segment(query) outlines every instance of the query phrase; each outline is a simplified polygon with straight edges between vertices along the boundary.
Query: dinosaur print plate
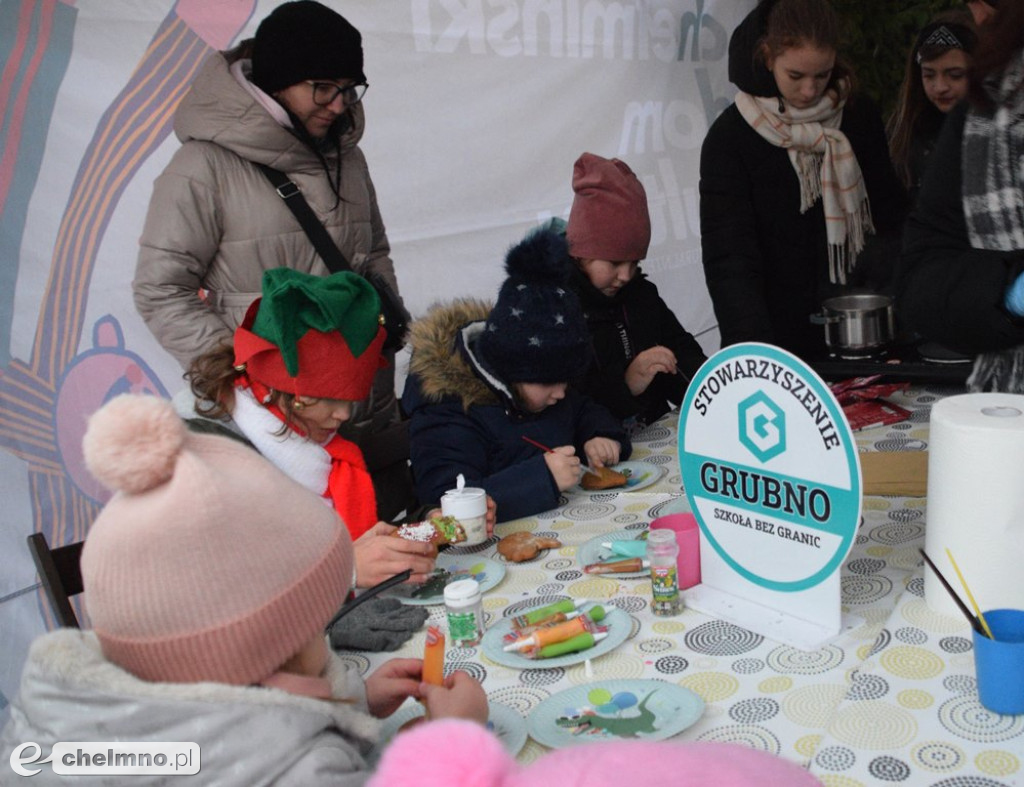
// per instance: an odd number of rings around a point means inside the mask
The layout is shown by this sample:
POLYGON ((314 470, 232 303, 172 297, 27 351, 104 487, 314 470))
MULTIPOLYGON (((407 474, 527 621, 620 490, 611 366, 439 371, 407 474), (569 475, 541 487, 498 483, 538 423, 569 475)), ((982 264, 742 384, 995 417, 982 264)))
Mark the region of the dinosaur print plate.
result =
POLYGON ((701 697, 689 689, 659 680, 635 679, 608 679, 577 686, 558 693, 541 702, 530 714, 527 720, 529 735, 544 746, 559 748, 579 743, 617 739, 662 740, 672 737, 696 723, 704 713, 705 703, 701 697))

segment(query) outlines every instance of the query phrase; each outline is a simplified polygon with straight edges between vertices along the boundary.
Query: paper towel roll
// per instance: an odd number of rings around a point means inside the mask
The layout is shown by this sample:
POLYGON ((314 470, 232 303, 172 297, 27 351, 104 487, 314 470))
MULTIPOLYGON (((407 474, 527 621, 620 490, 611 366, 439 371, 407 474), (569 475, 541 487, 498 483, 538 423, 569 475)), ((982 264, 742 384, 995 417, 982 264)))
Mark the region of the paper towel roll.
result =
MULTIPOLYGON (((1024 395, 980 393, 949 397, 936 403, 931 410, 928 472, 926 552, 970 609, 970 602, 945 552, 949 548, 981 609, 1010 608, 1024 609, 1024 395)), ((925 567, 925 598, 930 609, 963 618, 959 610, 932 571, 925 567)))

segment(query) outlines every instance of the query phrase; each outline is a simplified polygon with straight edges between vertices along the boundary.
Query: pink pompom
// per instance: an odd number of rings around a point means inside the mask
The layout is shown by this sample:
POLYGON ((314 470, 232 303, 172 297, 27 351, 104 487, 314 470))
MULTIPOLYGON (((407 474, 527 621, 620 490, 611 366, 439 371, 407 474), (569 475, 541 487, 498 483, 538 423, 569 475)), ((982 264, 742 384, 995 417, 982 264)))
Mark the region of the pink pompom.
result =
POLYGON ((152 396, 125 394, 114 398, 90 417, 87 430, 83 440, 83 450, 86 466, 95 478, 111 490, 132 493, 144 492, 168 481, 172 475, 187 434, 186 428, 169 401, 152 396))
POLYGON ((385 749, 378 768, 366 787, 393 787, 397 785, 415 785, 419 787, 499 787, 516 768, 514 761, 494 736, 477 723, 463 720, 445 719, 420 724, 401 734, 385 749))

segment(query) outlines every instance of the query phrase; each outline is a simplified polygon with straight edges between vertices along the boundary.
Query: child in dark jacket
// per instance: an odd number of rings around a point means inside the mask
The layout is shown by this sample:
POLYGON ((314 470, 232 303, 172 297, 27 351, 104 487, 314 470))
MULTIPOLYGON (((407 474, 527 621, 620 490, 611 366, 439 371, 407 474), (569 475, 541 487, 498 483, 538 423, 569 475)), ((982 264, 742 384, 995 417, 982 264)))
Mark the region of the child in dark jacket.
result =
POLYGON ((647 254, 651 233, 646 194, 638 178, 624 162, 584 152, 575 163, 572 183, 575 195, 566 230, 569 252, 576 264, 569 284, 581 300, 596 359, 579 388, 609 409, 618 418, 646 425, 681 403, 691 378, 707 357, 699 345, 660 296, 657 288, 638 267, 647 254))
POLYGON ((584 374, 590 362, 590 343, 579 301, 565 283, 570 271, 565 240, 555 233, 541 230, 509 251, 506 264, 509 275, 494 305, 466 299, 435 307, 411 328, 412 357, 402 403, 410 417, 411 459, 419 500, 436 501, 464 474, 467 485, 483 488, 495 499, 500 522, 555 508, 561 492, 580 482, 582 456, 592 468, 611 465, 628 458, 631 448, 626 432, 607 409, 569 387, 568 383, 584 374), (529 438, 554 449, 542 452, 523 438, 529 438))

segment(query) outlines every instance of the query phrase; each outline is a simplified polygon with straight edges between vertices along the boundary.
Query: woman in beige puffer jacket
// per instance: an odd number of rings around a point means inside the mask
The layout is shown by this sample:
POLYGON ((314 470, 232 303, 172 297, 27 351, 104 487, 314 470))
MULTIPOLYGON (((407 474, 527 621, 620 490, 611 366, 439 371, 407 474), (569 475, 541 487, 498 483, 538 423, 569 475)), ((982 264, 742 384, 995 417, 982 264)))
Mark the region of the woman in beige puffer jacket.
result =
MULTIPOLYGON (((282 266, 321 276, 330 273, 302 228, 256 164, 262 164, 284 172, 297 186, 357 273, 377 272, 398 292, 389 245, 366 162, 358 146, 365 124, 362 103, 337 95, 326 107, 313 104, 313 79, 342 86, 363 84, 361 36, 341 15, 317 3, 306 2, 281 5, 260 26, 255 37, 231 51, 213 54, 202 67, 175 114, 174 129, 182 145, 154 184, 133 286, 136 308, 161 345, 186 369, 194 357, 230 340, 250 304, 259 296, 263 271, 282 266), (272 82, 266 75, 253 80, 255 57, 264 58, 256 70, 265 73, 273 62, 272 82), (275 86, 266 92, 255 83, 275 86)), ((378 374, 369 400, 355 412, 348 436, 360 442, 396 423, 393 354, 388 355, 389 366, 378 374)))

